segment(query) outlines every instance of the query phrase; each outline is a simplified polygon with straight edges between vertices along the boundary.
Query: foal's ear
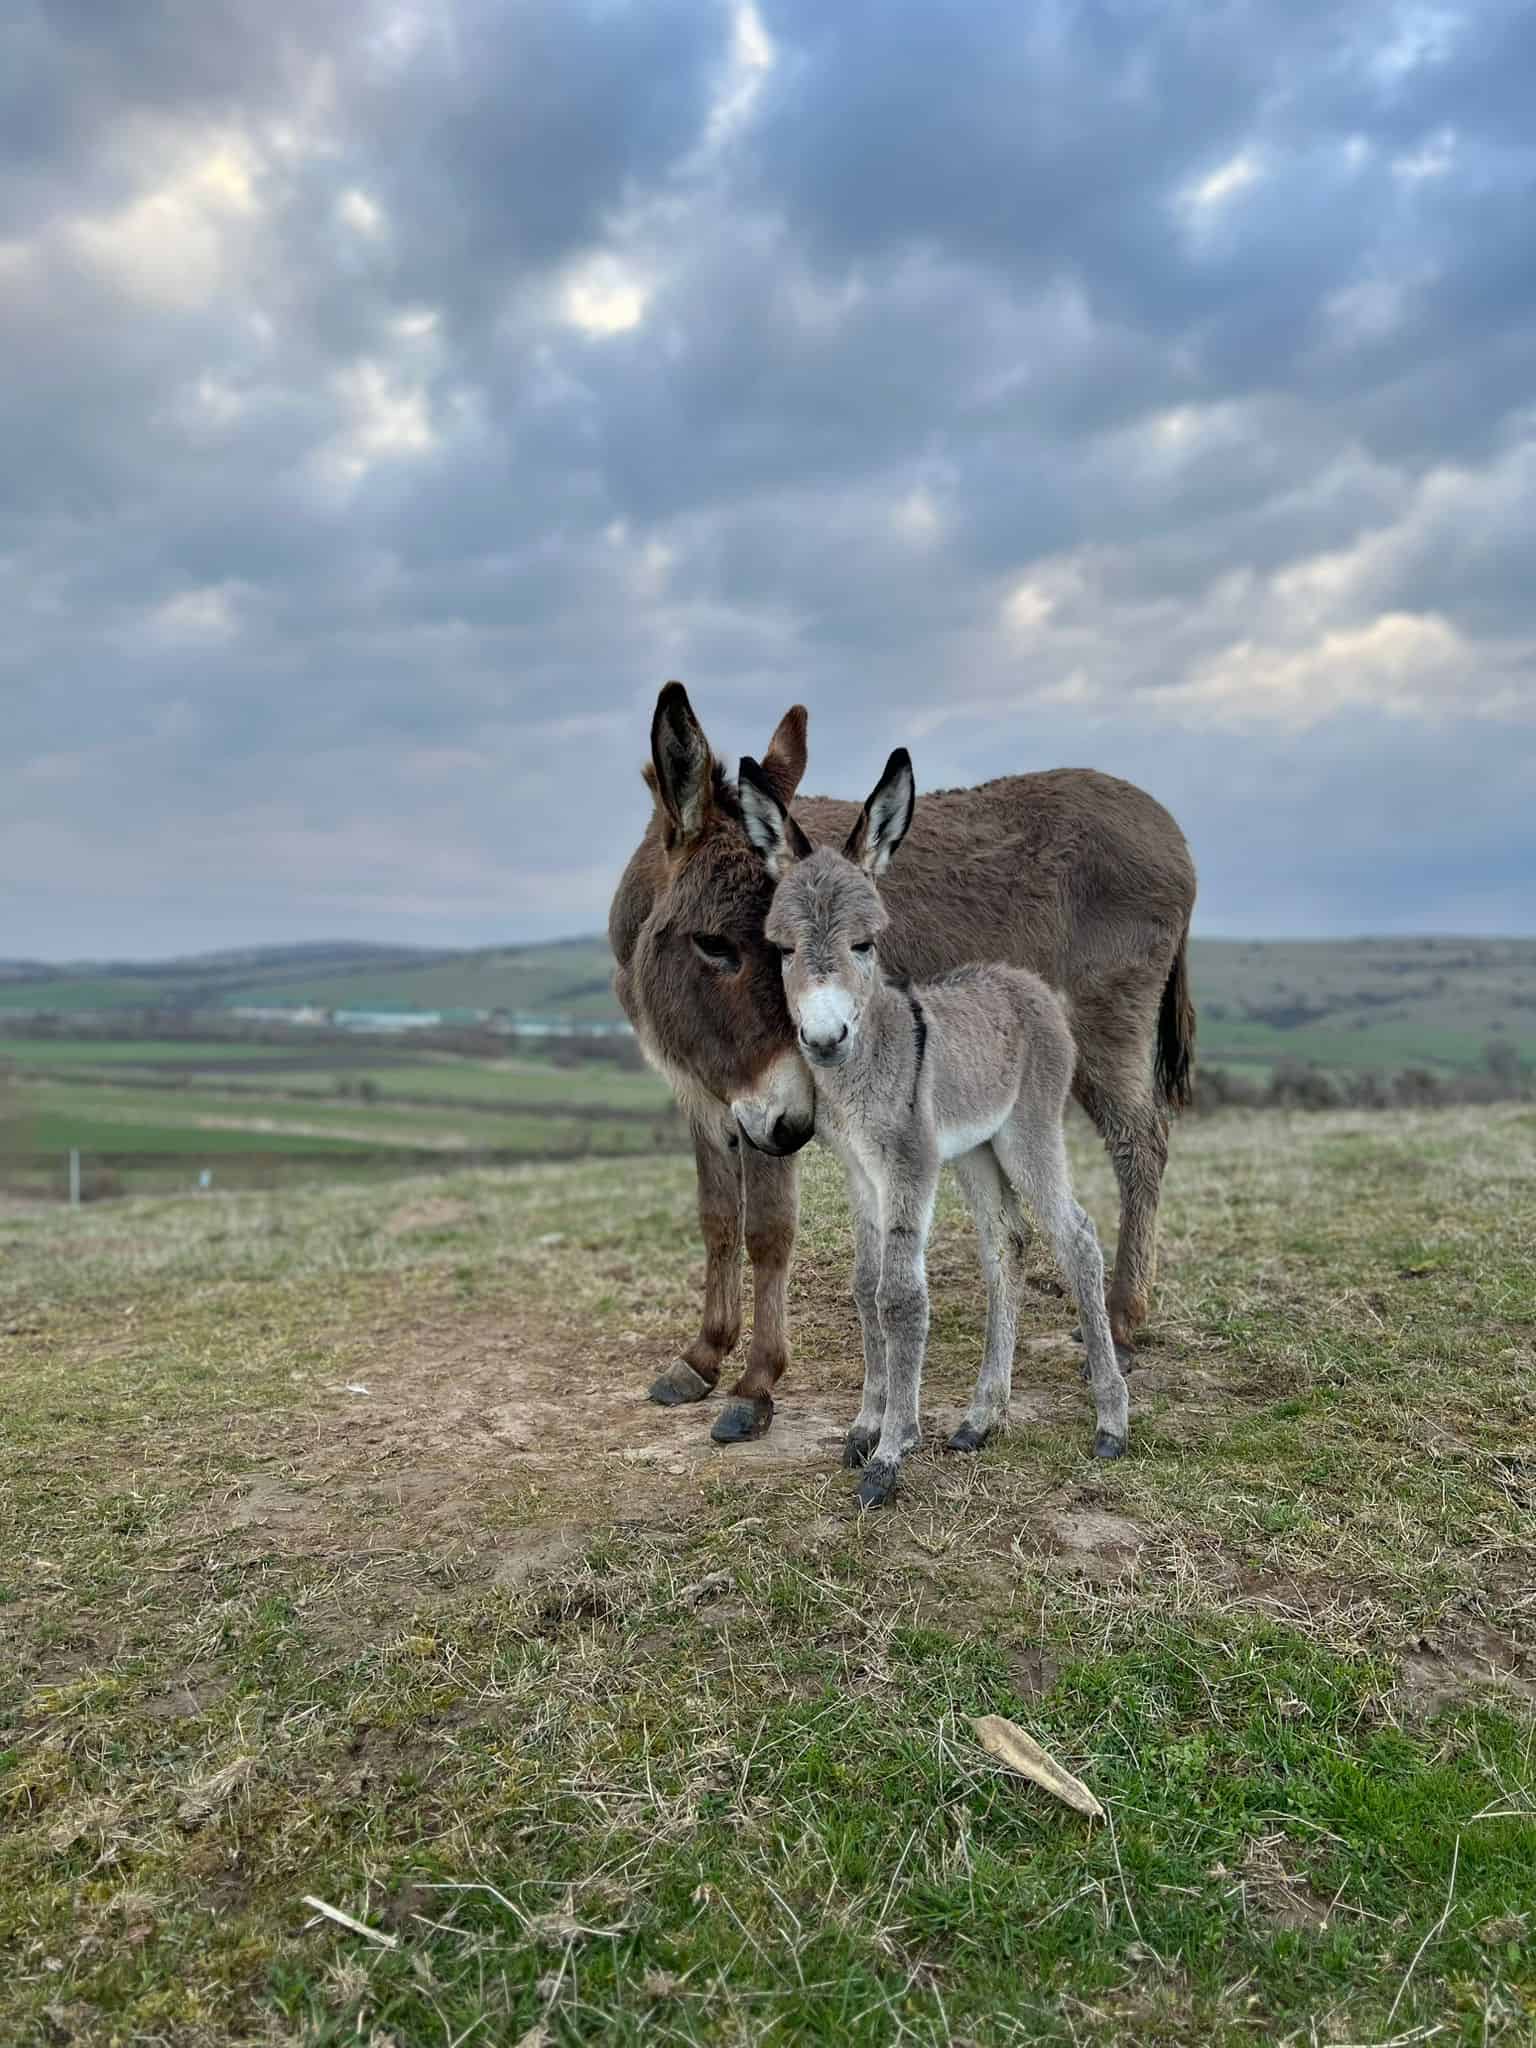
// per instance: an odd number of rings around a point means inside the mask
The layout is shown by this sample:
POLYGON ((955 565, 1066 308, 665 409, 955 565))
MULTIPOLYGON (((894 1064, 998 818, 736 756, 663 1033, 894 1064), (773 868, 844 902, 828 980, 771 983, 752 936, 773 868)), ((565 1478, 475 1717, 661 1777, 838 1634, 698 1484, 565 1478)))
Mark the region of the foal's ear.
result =
POLYGON ((908 832, 915 808, 915 783, 909 753, 900 747, 891 753, 880 780, 866 802, 844 848, 844 855, 876 879, 882 875, 908 832))
POLYGON ((805 858, 812 850, 811 843, 781 801, 766 765, 748 756, 740 760, 738 798, 748 839, 762 859, 769 875, 777 881, 791 862, 805 858))
POLYGON ((646 778, 667 819, 669 844, 688 843, 699 835, 706 821, 713 789, 715 765, 711 750, 680 681, 668 681, 658 697, 651 733, 652 762, 646 778))
POLYGON ((792 801, 805 771, 807 759, 807 709, 802 705, 794 705, 784 716, 775 731, 760 765, 762 773, 782 803, 787 807, 792 801))

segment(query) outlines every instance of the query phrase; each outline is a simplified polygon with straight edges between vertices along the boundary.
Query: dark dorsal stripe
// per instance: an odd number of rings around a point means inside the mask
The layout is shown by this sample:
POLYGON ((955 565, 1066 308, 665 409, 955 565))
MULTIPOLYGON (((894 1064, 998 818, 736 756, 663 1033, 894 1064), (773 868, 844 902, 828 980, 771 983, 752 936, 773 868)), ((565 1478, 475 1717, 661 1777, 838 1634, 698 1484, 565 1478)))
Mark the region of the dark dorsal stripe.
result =
POLYGON ((909 986, 905 991, 912 1013, 916 1056, 912 1094, 910 1108, 915 1111, 918 1091, 925 1054, 927 1035, 926 1017, 916 994, 909 986))

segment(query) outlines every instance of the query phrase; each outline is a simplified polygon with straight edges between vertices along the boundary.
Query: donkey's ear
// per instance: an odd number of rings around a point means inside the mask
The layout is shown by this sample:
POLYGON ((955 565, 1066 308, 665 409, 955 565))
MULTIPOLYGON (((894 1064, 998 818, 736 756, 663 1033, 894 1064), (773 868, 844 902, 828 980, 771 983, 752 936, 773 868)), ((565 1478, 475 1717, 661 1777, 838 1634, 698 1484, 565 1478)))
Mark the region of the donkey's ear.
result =
POLYGON ((741 758, 739 773, 738 798, 748 839, 763 861, 770 876, 776 881, 791 863, 804 858, 813 850, 810 843, 781 800, 765 766, 749 756, 741 758))
POLYGON ((807 728, 808 714, 804 705, 794 705, 784 716, 775 731, 760 765, 762 774, 786 807, 792 802, 805 771, 807 756, 807 728))
POLYGON ((671 842, 685 844, 697 837, 706 820, 713 788, 715 764, 706 738, 694 715, 682 683, 669 681, 658 696, 651 734, 652 764, 648 780, 669 823, 671 842))
POLYGON ((883 874, 910 828, 915 806, 915 784, 910 757, 905 748, 893 750, 877 785, 866 802, 844 848, 845 857, 861 866, 873 878, 883 874))

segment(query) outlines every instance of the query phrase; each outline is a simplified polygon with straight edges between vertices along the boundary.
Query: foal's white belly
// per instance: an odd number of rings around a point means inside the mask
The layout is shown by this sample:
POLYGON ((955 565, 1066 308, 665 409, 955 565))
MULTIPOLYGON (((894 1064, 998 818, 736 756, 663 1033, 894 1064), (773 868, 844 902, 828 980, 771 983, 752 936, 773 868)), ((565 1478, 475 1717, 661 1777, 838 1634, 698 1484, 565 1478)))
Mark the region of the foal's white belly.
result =
POLYGON ((990 1140, 1007 1120, 1007 1111, 982 1121, 941 1123, 938 1128, 938 1140, 941 1159, 947 1162, 964 1155, 990 1140))

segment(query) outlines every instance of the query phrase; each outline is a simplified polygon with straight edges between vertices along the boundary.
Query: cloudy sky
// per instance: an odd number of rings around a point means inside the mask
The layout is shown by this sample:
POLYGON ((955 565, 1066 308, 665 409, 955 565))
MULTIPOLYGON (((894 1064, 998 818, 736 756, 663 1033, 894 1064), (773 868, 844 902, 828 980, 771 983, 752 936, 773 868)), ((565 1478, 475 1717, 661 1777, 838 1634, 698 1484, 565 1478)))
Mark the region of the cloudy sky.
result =
POLYGON ((0 23, 0 871, 0 956, 132 955, 323 935, 473 944, 594 929, 647 810, 638 774, 657 688, 681 676, 723 755, 758 750, 790 701, 812 707, 810 788, 862 796, 893 743, 911 745, 921 787, 1058 764, 1094 764, 1144 783, 1176 811, 1196 850, 1206 934, 1536 929, 1536 15, 1525 0, 1469 5, 873 0, 11 0, 0 23))

